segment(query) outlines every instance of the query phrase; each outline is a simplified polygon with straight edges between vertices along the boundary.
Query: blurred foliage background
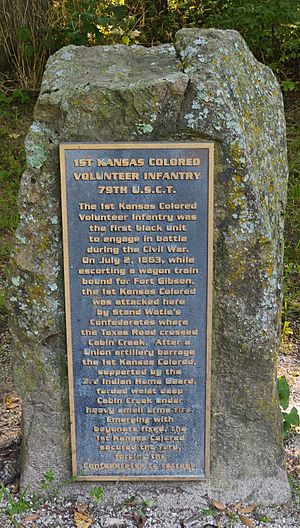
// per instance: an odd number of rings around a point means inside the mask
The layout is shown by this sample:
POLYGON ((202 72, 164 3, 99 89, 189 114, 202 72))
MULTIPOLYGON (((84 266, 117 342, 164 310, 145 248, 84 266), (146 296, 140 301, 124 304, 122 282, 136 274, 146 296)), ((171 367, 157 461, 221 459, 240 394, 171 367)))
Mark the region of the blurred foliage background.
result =
POLYGON ((300 35, 300 0, 101 0, 13 0, 0 0, 0 39, 8 61, 21 87, 28 89, 38 89, 47 57, 62 46, 70 44, 87 46, 119 43, 127 45, 138 44, 149 46, 172 41, 175 32, 182 27, 211 27, 238 30, 245 39, 257 59, 269 65, 276 73, 284 84, 284 89, 293 89, 299 77, 300 35))

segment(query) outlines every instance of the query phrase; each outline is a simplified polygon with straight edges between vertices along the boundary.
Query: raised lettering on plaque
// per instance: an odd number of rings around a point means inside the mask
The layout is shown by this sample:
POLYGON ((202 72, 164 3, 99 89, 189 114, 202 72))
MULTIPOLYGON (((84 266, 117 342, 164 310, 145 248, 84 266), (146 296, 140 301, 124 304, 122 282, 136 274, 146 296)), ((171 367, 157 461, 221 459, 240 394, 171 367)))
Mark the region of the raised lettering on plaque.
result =
POLYGON ((209 377, 213 191, 213 145, 206 143, 149 143, 78 144, 60 144, 63 223, 66 318, 73 474, 80 480, 199 480, 207 477, 209 457, 209 377))

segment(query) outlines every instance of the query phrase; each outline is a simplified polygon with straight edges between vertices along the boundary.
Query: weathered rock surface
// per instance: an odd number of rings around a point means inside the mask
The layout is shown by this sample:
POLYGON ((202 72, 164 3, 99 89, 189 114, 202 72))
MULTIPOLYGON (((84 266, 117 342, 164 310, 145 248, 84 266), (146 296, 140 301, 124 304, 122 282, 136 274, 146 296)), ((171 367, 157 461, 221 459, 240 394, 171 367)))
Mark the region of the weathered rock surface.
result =
MULTIPOLYGON (((49 59, 27 142, 27 168, 22 180, 19 202, 21 218, 14 251, 11 290, 13 349, 16 386, 23 401, 23 483, 37 483, 50 466, 58 479, 68 478, 70 470, 70 453, 62 265, 58 142, 76 141, 97 142, 140 140, 209 140, 215 142, 217 156, 215 169, 214 290, 213 316, 211 476, 208 483, 137 484, 133 483, 112 484, 114 497, 142 494, 155 498, 162 509, 167 500, 177 508, 201 505, 201 494, 207 492, 214 498, 240 498, 269 502, 282 502, 288 498, 289 492, 284 465, 280 413, 276 394, 275 365, 279 341, 281 292, 283 211, 286 191, 287 169, 284 116, 280 89, 271 71, 256 61, 238 33, 231 31, 189 29, 177 33, 175 47, 168 45, 151 48, 118 46, 89 48, 70 46, 61 50, 49 59)), ((84 490, 83 484, 74 484, 75 489, 84 490)), ((108 501, 111 487, 106 483, 108 501)))

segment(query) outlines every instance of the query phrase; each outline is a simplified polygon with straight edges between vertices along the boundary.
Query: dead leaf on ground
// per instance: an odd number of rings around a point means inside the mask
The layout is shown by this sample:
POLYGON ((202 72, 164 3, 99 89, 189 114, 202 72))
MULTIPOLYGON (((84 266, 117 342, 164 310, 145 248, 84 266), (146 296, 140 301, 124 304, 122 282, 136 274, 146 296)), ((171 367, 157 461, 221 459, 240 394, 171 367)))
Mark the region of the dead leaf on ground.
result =
POLYGON ((86 503, 77 503, 75 507, 75 510, 80 513, 85 513, 88 509, 89 505, 86 503))
POLYGON ((239 513, 242 513, 243 514, 252 512, 256 507, 256 504, 252 504, 250 505, 245 507, 239 508, 239 513))
POLYGON ((6 407, 7 410, 11 410, 16 408, 20 406, 19 405, 18 403, 10 403, 12 404, 7 404, 6 407))
POLYGON ((20 488, 19 482, 15 484, 12 486, 12 493, 15 494, 19 492, 19 488, 20 488))
POLYGON ((242 523, 247 526, 250 527, 254 528, 255 524, 254 526, 253 522, 244 515, 243 514, 239 514, 239 517, 242 523))
POLYGON ((93 522, 93 519, 91 518, 87 515, 86 514, 75 511, 74 514, 74 520, 76 528, 89 528, 93 522))
POLYGON ((236 510, 240 510, 241 504, 242 506, 242 501, 239 501, 232 507, 236 510))
POLYGON ((133 514, 133 519, 137 527, 138 528, 143 528, 147 520, 146 516, 134 515, 133 514))
POLYGON ((8 396, 5 400, 6 408, 8 410, 14 409, 15 408, 19 406, 19 402, 20 402, 19 398, 17 397, 8 396))
POLYGON ((217 501, 213 501, 212 504, 215 508, 222 511, 226 510, 226 505, 224 505, 224 504, 217 501))
POLYGON ((34 514, 29 514, 24 517, 24 520, 28 522, 34 521, 38 519, 40 516, 39 512, 34 514))

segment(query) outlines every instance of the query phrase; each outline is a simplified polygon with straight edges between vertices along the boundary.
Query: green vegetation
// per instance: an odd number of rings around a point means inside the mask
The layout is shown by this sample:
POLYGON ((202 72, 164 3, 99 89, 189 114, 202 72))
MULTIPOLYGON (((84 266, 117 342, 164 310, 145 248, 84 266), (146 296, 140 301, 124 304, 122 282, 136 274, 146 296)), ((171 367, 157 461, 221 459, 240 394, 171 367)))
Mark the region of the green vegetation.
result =
POLYGON ((270 65, 283 82, 284 90, 294 90, 298 78, 296 61, 300 51, 300 4, 296 5, 295 0, 220 0, 138 0, 33 0, 15 0, 12 5, 11 0, 0 0, 0 36, 9 61, 19 83, 24 88, 38 89, 46 59, 53 52, 66 44, 89 45, 121 43, 127 45, 139 43, 147 46, 171 41, 176 31, 182 27, 212 27, 239 30, 258 59, 270 65))
POLYGON ((300 6, 296 4, 295 0, 246 0, 232 0, 228 2, 221 0, 207 0, 203 3, 208 6, 211 12, 206 22, 209 26, 227 29, 235 29, 240 32, 254 54, 258 59, 268 65, 284 79, 286 79, 287 69, 291 68, 300 51, 300 6))
POLYGON ((231 503, 227 504, 217 501, 213 501, 211 507, 212 508, 206 508, 201 510, 201 514, 205 516, 214 518, 217 523, 217 526, 222 526, 226 524, 226 527, 233 527, 239 523, 239 522, 246 526, 253 527, 255 526, 251 519, 249 519, 248 515, 255 515, 256 504, 252 504, 245 506, 242 505, 242 501, 236 502, 235 504, 231 503))
POLYGON ((104 492, 103 488, 100 486, 93 486, 90 491, 90 496, 96 500, 96 502, 100 502, 103 498, 104 492))
POLYGON ((9 516, 13 526, 17 528, 21 525, 16 519, 16 516, 20 515, 24 513, 29 510, 32 505, 31 501, 27 498, 28 486, 22 491, 16 500, 13 494, 11 494, 7 488, 0 482, 0 502, 5 495, 7 501, 7 506, 2 510, 0 510, 0 513, 9 516))
POLYGON ((0 41, 4 48, 11 67, 20 86, 27 89, 37 89, 39 86, 46 59, 51 52, 51 48, 46 37, 48 32, 48 28, 55 24, 54 13, 52 7, 55 2, 48 0, 15 0, 12 4, 11 0, 0 0, 0 41))
POLYGON ((18 216, 16 204, 20 178, 25 166, 24 139, 27 129, 32 118, 32 114, 34 102, 28 94, 22 90, 19 89, 7 94, 0 92, 0 157, 1 161, 0 174, 0 237, 1 241, 0 248, 0 323, 2 328, 6 318, 5 299, 5 282, 9 265, 12 237, 18 223, 18 216))
MULTIPOLYGON (((11 95, 0 94, 0 155, 1 159, 0 178, 0 231, 1 235, 14 232, 19 219, 16 210, 16 199, 19 186, 19 179, 23 169, 25 160, 23 144, 24 132, 27 128, 25 121, 28 116, 28 124, 33 108, 31 99, 23 90, 15 90, 11 95)), ((1 246, 0 255, 0 261, 4 260, 7 261, 9 253, 7 245, 5 244, 1 246)))
POLYGON ((12 526, 19 528, 24 525, 21 522, 21 516, 31 509, 38 510, 47 500, 57 498, 64 487, 74 481, 74 477, 56 484, 53 468, 49 468, 45 473, 39 484, 38 488, 33 494, 30 490, 30 485, 26 486, 23 491, 15 493, 10 491, 1 481, 0 484, 0 503, 5 497, 7 503, 5 507, 0 508, 0 515, 7 515, 9 518, 12 526))
POLYGON ((53 485, 54 477, 54 473, 53 468, 50 468, 44 475, 42 480, 41 481, 41 488, 45 490, 46 490, 53 485))
POLYGON ((297 325, 286 324, 297 320, 300 310, 300 283, 299 279, 300 273, 300 172, 300 104, 296 93, 291 95, 285 100, 287 127, 288 157, 289 161, 289 170, 288 197, 286 210, 285 231, 285 250, 284 273, 285 277, 284 286, 284 302, 283 319, 285 327, 290 330, 290 334, 297 338, 297 325))
MULTIPOLYGON (((277 387, 280 405, 283 410, 287 409, 289 405, 290 391, 289 385, 285 376, 282 376, 277 379, 277 387)), ((294 407, 288 412, 282 412, 283 422, 283 428, 286 436, 292 427, 299 427, 300 423, 299 417, 297 409, 294 407)))
POLYGON ((155 506, 155 501, 152 499, 141 497, 131 496, 126 500, 124 505, 130 508, 133 520, 138 527, 143 527, 146 522, 147 518, 147 511, 155 506))

